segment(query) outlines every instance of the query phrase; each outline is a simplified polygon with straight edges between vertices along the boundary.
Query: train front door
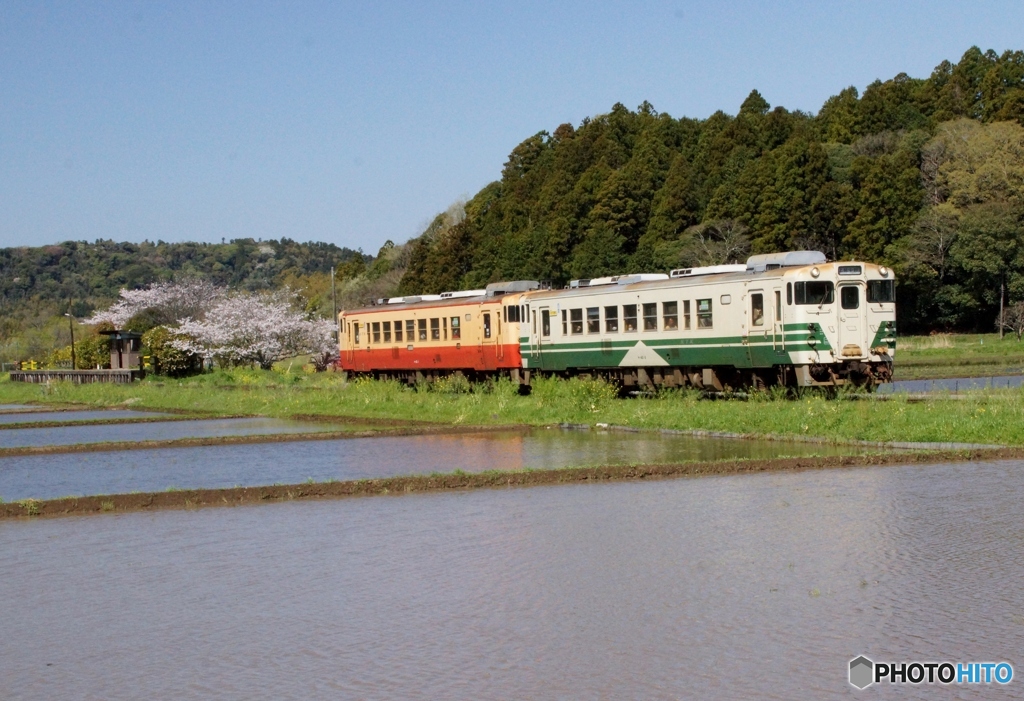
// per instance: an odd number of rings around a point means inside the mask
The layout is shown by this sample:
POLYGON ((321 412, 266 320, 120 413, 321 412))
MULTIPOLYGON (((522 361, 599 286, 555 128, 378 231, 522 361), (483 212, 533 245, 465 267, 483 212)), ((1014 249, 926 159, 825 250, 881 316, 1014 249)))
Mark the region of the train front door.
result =
POLYGON ((864 308, 863 282, 842 282, 838 285, 839 311, 839 353, 844 358, 862 358, 867 355, 869 342, 867 336, 868 329, 865 317, 864 308))

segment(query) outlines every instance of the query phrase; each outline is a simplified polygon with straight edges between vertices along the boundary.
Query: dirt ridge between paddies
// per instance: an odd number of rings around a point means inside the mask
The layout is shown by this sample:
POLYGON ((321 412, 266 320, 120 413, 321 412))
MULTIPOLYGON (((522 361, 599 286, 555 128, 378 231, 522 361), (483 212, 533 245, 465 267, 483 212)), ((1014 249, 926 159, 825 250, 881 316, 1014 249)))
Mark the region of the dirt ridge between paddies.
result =
POLYGON ((456 491, 461 490, 689 477, 880 466, 1020 459, 1024 458, 1024 448, 1005 448, 996 450, 920 452, 848 456, 831 456, 736 460, 647 465, 589 467, 420 475, 345 481, 314 482, 286 485, 189 490, 73 497, 45 500, 27 499, 0 505, 0 519, 138 512, 173 509, 195 509, 201 507, 238 506, 289 501, 456 491))
POLYGON ((0 458, 46 455, 196 447, 311 441, 320 441, 365 438, 505 432, 527 432, 531 427, 518 425, 482 426, 439 426, 435 424, 402 428, 385 428, 366 430, 323 431, 303 433, 277 433, 222 436, 190 437, 176 439, 85 443, 61 445, 32 446, 0 448, 0 458))

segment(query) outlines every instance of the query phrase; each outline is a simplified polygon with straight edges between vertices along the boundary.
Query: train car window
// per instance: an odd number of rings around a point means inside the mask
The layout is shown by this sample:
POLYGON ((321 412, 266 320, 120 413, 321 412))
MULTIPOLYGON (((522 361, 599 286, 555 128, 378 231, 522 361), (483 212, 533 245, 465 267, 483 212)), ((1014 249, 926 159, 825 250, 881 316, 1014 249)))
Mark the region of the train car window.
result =
POLYGON ((703 299, 701 300, 697 300, 697 328, 713 328, 712 305, 712 299, 703 299))
POLYGON ((452 339, 457 340, 461 339, 460 316, 455 316, 451 318, 451 325, 452 339))
POLYGON ((606 333, 614 333, 618 332, 618 306, 605 306, 605 329, 606 333))
POLYGON ((561 310, 562 331, 562 335, 564 336, 568 335, 567 314, 566 310, 561 310))
POLYGON ((491 336, 491 330, 490 313, 483 313, 483 334, 485 339, 489 339, 491 336))
POLYGON ((751 294, 751 326, 764 326, 764 305, 763 294, 759 293, 751 294))
POLYGON ((446 340, 448 339, 448 318, 442 318, 443 339, 446 340))
POLYGON ((550 336, 551 330, 551 323, 550 319, 554 312, 550 310, 542 310, 541 314, 542 330, 542 336, 546 337, 550 336))
POLYGON ((537 312, 534 312, 532 318, 532 332, 535 336, 537 332, 536 313, 537 312))
POLYGON ((586 312, 587 318, 587 333, 600 333, 600 307, 594 307, 592 308, 587 308, 586 312))
POLYGON ((623 305, 623 314, 624 332, 634 332, 638 330, 637 321, 637 305, 623 305))
POLYGON ((427 341, 427 323, 426 319, 418 319, 418 337, 420 341, 427 341))
POLYGON ((430 336, 431 340, 435 341, 440 340, 440 318, 430 318, 430 336))
POLYGON ((870 303, 890 303, 895 302, 895 288, 894 281, 890 280, 869 280, 867 286, 867 301, 870 303))
POLYGON ((380 343, 380 322, 372 322, 372 343, 376 344, 380 343))
POLYGON ((403 340, 403 330, 402 326, 403 322, 399 320, 394 322, 394 326, 395 342, 400 344, 403 340))
POLYGON ((689 300, 685 300, 683 303, 684 329, 687 330, 691 330, 691 305, 689 300))
POLYGON ((358 345, 360 342, 360 324, 357 322, 353 324, 354 336, 354 345, 358 345))
POLYGON ((642 305, 643 309, 643 313, 644 331, 658 331, 657 307, 657 303, 645 303, 642 305))
POLYGON ((571 333, 575 335, 583 333, 583 309, 571 309, 570 314, 571 333))
POLYGON ((858 309, 860 305, 860 301, 859 288, 855 286, 844 286, 840 288, 840 295, 841 305, 843 309, 851 310, 858 309))
POLYGON ((665 302, 662 304, 663 320, 663 330, 678 330, 678 302, 672 302, 665 302))
POLYGON ((530 319, 530 305, 526 304, 524 308, 525 309, 525 313, 524 320, 528 322, 530 319))
POLYGON ((524 313, 525 305, 519 305, 517 308, 517 320, 521 322, 526 320, 525 319, 524 313))
POLYGON ((803 281, 794 283, 795 299, 796 305, 812 305, 821 306, 825 304, 830 304, 834 302, 834 284, 830 281, 803 281))
POLYGON ((781 322, 782 318, 781 301, 781 291, 775 290, 774 294, 775 300, 775 321, 781 322))
POLYGON ((391 322, 386 320, 383 324, 383 339, 384 343, 391 343, 391 322))
POLYGON ((793 287, 792 283, 787 283, 787 305, 791 306, 793 303, 793 287))
POLYGON ((408 320, 405 322, 406 328, 406 335, 407 341, 412 342, 415 337, 415 324, 414 320, 408 320))

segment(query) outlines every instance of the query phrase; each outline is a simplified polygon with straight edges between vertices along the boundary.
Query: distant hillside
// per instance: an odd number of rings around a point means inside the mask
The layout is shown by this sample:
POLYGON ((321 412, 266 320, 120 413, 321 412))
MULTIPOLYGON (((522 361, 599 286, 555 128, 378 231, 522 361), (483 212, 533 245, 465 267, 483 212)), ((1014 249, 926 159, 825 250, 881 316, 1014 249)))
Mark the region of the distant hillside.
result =
POLYGON ((210 280, 218 284, 253 290, 274 288, 314 274, 327 274, 332 266, 342 269, 342 276, 359 274, 372 259, 360 252, 324 243, 300 243, 287 239, 256 242, 251 239, 237 239, 223 244, 146 242, 135 244, 100 240, 93 243, 71 241, 45 247, 0 248, 0 314, 11 314, 28 304, 66 309, 69 301, 74 303, 76 315, 84 315, 95 306, 114 300, 122 287, 137 288, 157 281, 194 277, 210 280))
POLYGON ((454 214, 441 214, 422 236, 409 243, 408 266, 398 290, 406 294, 479 287, 500 279, 539 279, 561 284, 572 278, 743 260, 747 254, 802 248, 819 250, 836 259, 854 258, 889 263, 900 276, 900 329, 955 328, 992 330, 1002 284, 1008 302, 1024 298, 1024 51, 998 53, 971 48, 956 65, 945 60, 924 80, 903 75, 870 84, 862 95, 850 86, 827 100, 816 116, 772 106, 756 91, 750 93, 735 116, 719 111, 707 119, 673 118, 644 101, 635 112, 618 103, 606 114, 534 134, 513 149, 499 179, 482 189, 454 214))

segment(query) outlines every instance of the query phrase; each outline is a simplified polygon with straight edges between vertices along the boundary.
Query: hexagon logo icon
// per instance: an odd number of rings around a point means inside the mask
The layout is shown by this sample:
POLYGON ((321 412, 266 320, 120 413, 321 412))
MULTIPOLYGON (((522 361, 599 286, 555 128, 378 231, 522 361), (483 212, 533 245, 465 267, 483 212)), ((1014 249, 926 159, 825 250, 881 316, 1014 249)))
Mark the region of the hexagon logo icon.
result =
POLYGON ((861 690, 873 683, 873 662, 862 655, 850 661, 849 666, 849 680, 850 684, 861 690))

